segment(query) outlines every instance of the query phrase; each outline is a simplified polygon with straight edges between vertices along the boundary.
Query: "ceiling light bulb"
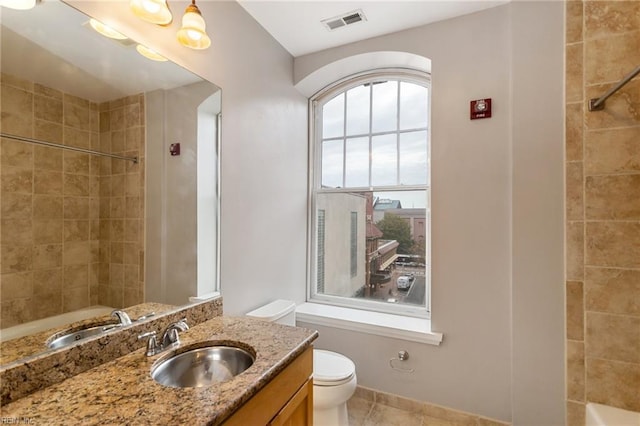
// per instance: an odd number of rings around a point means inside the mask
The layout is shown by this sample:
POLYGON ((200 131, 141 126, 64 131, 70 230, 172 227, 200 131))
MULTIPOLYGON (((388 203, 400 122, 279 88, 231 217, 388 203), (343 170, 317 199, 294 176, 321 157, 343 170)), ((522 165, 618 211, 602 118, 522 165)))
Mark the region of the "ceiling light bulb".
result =
POLYGON ((187 36, 191 39, 195 41, 197 41, 201 39, 202 38, 202 34, 199 32, 192 30, 187 30, 187 36))
POLYGON ((130 0, 130 8, 136 16, 148 22, 160 25, 169 25, 172 21, 172 15, 166 0, 130 0))
POLYGON ((156 61, 162 62, 167 61, 167 58, 159 54, 153 50, 143 45, 139 44, 136 46, 136 50, 143 56, 149 59, 156 61))
POLYGON ((0 6, 18 10, 27 10, 33 8, 36 4, 36 0, 0 0, 0 6))
POLYGON ((102 35, 109 38, 121 40, 127 39, 127 37, 108 26, 92 18, 91 18, 89 22, 91 27, 96 31, 102 35))
POLYGON ((151 0, 142 0, 142 6, 147 12, 151 14, 155 14, 159 12, 161 8, 161 5, 151 0))
POLYGON ((192 0, 192 4, 188 6, 182 19, 182 26, 177 35, 179 42, 185 46, 190 48, 199 50, 208 48, 211 44, 211 41, 209 37, 206 33, 206 24, 198 8, 195 4, 195 0, 192 0))

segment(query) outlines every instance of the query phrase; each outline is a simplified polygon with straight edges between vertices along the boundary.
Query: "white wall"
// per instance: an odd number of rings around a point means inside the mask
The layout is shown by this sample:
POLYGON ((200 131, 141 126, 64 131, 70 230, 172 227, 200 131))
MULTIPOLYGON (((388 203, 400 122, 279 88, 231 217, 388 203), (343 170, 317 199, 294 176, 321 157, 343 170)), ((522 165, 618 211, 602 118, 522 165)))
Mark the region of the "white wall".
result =
POLYGON ((565 321, 564 310, 564 174, 563 170, 564 152, 564 68, 563 64, 564 2, 516 2, 511 5, 512 74, 512 275, 512 397, 514 425, 563 424, 565 419, 564 352, 565 321), (544 31, 539 25, 544 21, 544 31))
MULTIPOLYGON (((295 81, 326 64, 351 55, 379 50, 412 52, 433 59, 433 279, 433 329, 446 333, 442 346, 436 347, 321 327, 319 346, 340 351, 355 360, 361 385, 492 417, 529 425, 537 415, 548 424, 563 424, 564 403, 557 395, 563 384, 562 329, 562 257, 556 256, 562 245, 562 197, 562 166, 555 163, 562 150, 562 115, 554 112, 562 100, 562 72, 555 73, 562 63, 562 2, 517 2, 487 11, 298 58, 295 62, 295 81), (495 117, 486 120, 468 121, 469 100, 492 97, 495 117), (392 372, 387 361, 401 349, 409 350, 415 375, 392 372), (529 95, 534 100, 547 99, 551 106, 528 103, 529 95), (538 165, 546 174, 540 179, 538 165)), ((131 18, 126 2, 76 2, 76 6, 100 18, 116 17, 124 25, 118 28, 223 88, 222 153, 222 280, 225 314, 239 314, 280 296, 304 301, 306 237, 306 99, 294 91, 292 79, 293 59, 235 2, 198 2, 214 41, 209 51, 193 52, 176 44, 174 36, 178 18, 170 28, 155 27, 131 18)), ((183 10, 187 2, 172 2, 173 11, 183 10)))
POLYGON ((405 51, 432 59, 432 213, 432 329, 445 334, 443 345, 436 347, 321 327, 318 346, 346 353, 356 362, 360 385, 503 420, 514 419, 526 425, 538 411, 538 424, 563 424, 564 402, 557 390, 563 387, 562 299, 562 50, 563 41, 562 2, 517 2, 494 9, 297 58, 294 73, 297 83, 323 66, 349 56, 376 51, 405 51), (480 98, 493 98, 493 118, 469 121, 469 101, 480 98), (403 348, 410 352, 413 375, 391 371, 387 361, 403 348), (536 90, 536 98, 545 97, 551 106, 535 120, 525 97, 536 90), (541 166, 533 160, 542 157, 554 159, 543 166, 548 174, 541 180, 528 180, 541 166), (526 215, 529 201, 535 201, 537 215, 526 215), (543 37, 536 26, 545 21, 545 33, 543 37), (531 269, 544 271, 532 276, 531 269), (532 236, 539 244, 529 243, 532 236))
MULTIPOLYGON (((147 143, 146 156, 146 231, 145 300, 155 302, 178 305, 187 304, 189 296, 197 296, 197 212, 198 198, 195 189, 197 185, 197 170, 199 127, 199 105, 220 92, 218 87, 207 82, 201 82, 169 90, 157 90, 146 94, 147 143), (170 156, 169 145, 173 143, 180 143, 180 156, 170 156)), ((215 144, 214 135, 210 143, 215 144)), ((215 264, 214 260, 208 261, 215 264)))
MULTIPOLYGON (((221 161, 222 186, 221 239, 221 278, 225 314, 241 314, 276 298, 288 298, 301 302, 305 299, 306 258, 307 116, 306 99, 295 90, 292 84, 293 58, 273 39, 235 2, 198 2, 213 44, 207 51, 193 51, 178 44, 175 37, 182 13, 190 2, 171 1, 174 18, 172 25, 165 28, 142 22, 130 13, 127 2, 73 1, 74 6, 107 23, 117 23, 116 29, 136 39, 222 88, 221 161)), ((185 215, 195 215, 195 204, 179 205, 185 215)), ((185 244, 195 244, 189 232, 183 235, 185 244)), ((187 287, 194 283, 183 282, 187 287)))

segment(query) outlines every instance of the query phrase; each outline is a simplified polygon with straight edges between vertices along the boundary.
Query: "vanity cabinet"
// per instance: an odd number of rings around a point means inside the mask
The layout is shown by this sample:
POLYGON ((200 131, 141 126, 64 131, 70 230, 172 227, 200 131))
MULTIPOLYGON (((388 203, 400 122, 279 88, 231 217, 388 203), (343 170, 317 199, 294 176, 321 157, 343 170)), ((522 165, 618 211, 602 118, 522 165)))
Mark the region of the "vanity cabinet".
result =
POLYGON ((267 425, 272 426, 313 426, 313 383, 312 379, 313 363, 313 349, 311 345, 277 376, 226 420, 222 425, 227 426, 267 425))

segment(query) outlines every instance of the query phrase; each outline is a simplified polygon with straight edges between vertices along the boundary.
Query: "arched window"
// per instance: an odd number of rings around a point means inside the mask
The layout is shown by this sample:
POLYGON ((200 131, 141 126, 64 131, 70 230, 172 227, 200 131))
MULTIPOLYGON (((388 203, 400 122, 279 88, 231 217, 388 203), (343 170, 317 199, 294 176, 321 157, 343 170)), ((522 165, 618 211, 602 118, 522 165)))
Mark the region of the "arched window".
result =
POLYGON ((365 73, 337 82, 311 99, 313 115, 310 146, 311 225, 310 300, 379 311, 421 316, 428 316, 429 296, 430 187, 429 134, 430 77, 427 73, 404 70, 386 70, 365 73))

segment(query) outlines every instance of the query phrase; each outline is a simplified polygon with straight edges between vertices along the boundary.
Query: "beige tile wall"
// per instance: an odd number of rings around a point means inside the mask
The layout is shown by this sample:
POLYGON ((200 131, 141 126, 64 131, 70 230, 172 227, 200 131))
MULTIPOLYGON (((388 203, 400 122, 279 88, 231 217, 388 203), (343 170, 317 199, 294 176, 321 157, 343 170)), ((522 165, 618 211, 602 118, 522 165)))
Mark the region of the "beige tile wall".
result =
MULTIPOLYGON (((136 164, 55 148, 46 147, 2 138, 0 150, 0 326, 5 327, 97 304, 123 307, 143 301, 141 265, 144 254, 143 225, 144 172, 142 164, 136 164), (106 250, 122 253, 114 256, 112 264, 106 250)), ((47 87, 2 73, 0 107, 2 132, 73 146, 135 156, 144 157, 144 101, 142 95, 100 105, 47 87)))
POLYGON ((608 100, 604 111, 590 112, 587 105, 589 99, 596 98, 640 64, 640 1, 574 1, 567 1, 566 31, 566 158, 567 280, 566 285, 567 307, 567 424, 584 425, 584 405, 587 401, 640 411, 640 79, 636 78, 608 100))
POLYGON ((101 220, 98 274, 98 299, 100 303, 115 307, 128 306, 142 302, 144 298, 144 267, 144 137, 145 133, 144 112, 144 95, 137 95, 100 104, 100 144, 103 151, 121 155, 140 158, 139 163, 126 162, 118 159, 102 158, 100 166, 100 182, 101 195, 99 207, 101 220))

